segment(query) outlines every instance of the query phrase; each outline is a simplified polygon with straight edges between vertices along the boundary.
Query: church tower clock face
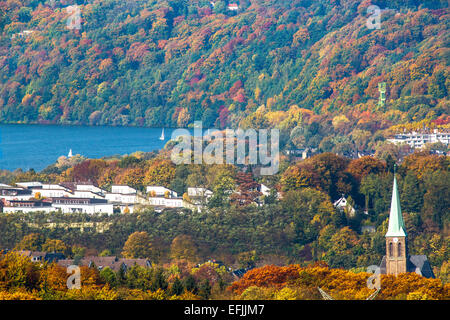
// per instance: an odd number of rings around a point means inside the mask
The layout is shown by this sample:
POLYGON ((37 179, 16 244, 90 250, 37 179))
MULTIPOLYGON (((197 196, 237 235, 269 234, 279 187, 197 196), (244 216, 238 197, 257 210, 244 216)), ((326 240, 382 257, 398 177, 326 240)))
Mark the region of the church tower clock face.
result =
POLYGON ((397 243, 398 242, 398 238, 396 237, 394 238, 393 239, 394 243, 397 243))

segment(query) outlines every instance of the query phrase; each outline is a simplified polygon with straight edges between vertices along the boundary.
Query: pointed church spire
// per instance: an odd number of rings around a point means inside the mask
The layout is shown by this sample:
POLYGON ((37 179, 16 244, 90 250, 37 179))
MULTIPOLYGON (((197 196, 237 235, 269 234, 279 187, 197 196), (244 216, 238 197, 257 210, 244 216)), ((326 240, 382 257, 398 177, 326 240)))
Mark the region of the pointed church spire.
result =
POLYGON ((403 219, 401 210, 399 193, 398 192, 397 182, 395 174, 395 165, 394 167, 394 176, 392 196, 390 212, 388 230, 385 236, 388 237, 406 237, 406 230, 403 219))

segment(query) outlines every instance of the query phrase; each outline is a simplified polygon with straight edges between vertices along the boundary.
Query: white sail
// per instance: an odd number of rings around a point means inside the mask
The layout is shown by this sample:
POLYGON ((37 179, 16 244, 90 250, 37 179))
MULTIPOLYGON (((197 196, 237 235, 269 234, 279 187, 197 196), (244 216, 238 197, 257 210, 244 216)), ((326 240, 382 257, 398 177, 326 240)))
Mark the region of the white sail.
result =
POLYGON ((73 156, 72 151, 72 149, 70 149, 68 155, 69 158, 73 156))
POLYGON ((163 141, 164 139, 165 141, 164 133, 164 129, 163 127, 161 135, 159 139, 163 141))

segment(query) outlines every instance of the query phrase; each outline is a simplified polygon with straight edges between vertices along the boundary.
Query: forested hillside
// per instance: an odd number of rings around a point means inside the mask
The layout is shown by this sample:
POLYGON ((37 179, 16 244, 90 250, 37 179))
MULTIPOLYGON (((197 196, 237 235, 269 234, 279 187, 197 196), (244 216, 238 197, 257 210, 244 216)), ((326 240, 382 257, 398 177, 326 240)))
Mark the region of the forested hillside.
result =
POLYGON ((228 10, 228 1, 217 1, 214 6, 207 0, 141 1, 93 0, 77 1, 8 0, 0 2, 0 122, 7 122, 157 126, 187 126, 195 120, 202 120, 204 126, 277 126, 291 134, 292 130, 305 124, 321 123, 327 129, 315 129, 321 136, 311 143, 316 147, 326 135, 349 133, 347 128, 357 128, 370 133, 396 125, 425 120, 426 124, 444 125, 448 123, 449 59, 449 10, 447 1, 321 0, 240 0, 238 10, 228 10), (382 10, 381 29, 370 29, 365 25, 368 17, 367 7, 376 3, 382 10), (80 9, 80 29, 69 29, 66 22, 74 16, 66 7, 76 4, 80 9), (387 82, 387 106, 377 107, 379 82, 387 82))

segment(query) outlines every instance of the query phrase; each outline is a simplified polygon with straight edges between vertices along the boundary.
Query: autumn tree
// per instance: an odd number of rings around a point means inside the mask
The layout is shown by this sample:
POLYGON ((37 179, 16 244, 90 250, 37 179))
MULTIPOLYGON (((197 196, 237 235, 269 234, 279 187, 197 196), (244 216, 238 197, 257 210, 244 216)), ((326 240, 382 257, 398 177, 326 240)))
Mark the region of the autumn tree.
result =
POLYGON ((45 240, 43 236, 41 234, 37 233, 31 233, 31 234, 24 236, 20 243, 17 245, 17 249, 22 250, 41 251, 43 245, 45 240))
POLYGON ((354 177, 360 182, 362 178, 372 173, 377 174, 386 170, 385 164, 381 161, 373 157, 369 156, 365 156, 351 161, 350 162, 346 170, 354 177))
POLYGON ((56 239, 47 239, 45 243, 42 246, 42 250, 46 252, 57 252, 62 253, 66 251, 68 249, 67 248, 64 242, 60 240, 56 239))
POLYGON ((170 254, 172 259, 185 259, 189 261, 195 261, 197 258, 197 249, 195 244, 191 236, 185 235, 179 235, 173 239, 170 249, 170 254))
POLYGON ((236 174, 237 192, 232 194, 230 198, 231 202, 239 206, 245 206, 254 203, 262 194, 258 190, 259 185, 254 179, 250 172, 245 173, 240 171, 236 174))
POLYGON ((175 176, 175 167, 173 163, 169 160, 154 160, 148 169, 146 170, 143 183, 146 185, 157 185, 162 186, 169 187, 171 183, 175 176))
POLYGON ((144 232, 135 232, 129 236, 123 248, 122 255, 127 258, 148 258, 153 257, 153 249, 151 239, 148 233, 143 231, 144 232))
POLYGON ((304 187, 313 187, 321 190, 329 194, 333 199, 337 199, 342 193, 347 194, 353 191, 354 187, 351 176, 347 173, 345 171, 349 161, 345 158, 331 153, 322 153, 304 161, 298 163, 294 166, 292 166, 285 171, 281 179, 284 190, 293 190, 304 187))
POLYGON ((4 255, 0 255, 0 289, 7 289, 5 290, 23 288, 30 290, 37 289, 39 288, 39 265, 31 262, 30 258, 13 251, 4 255))

